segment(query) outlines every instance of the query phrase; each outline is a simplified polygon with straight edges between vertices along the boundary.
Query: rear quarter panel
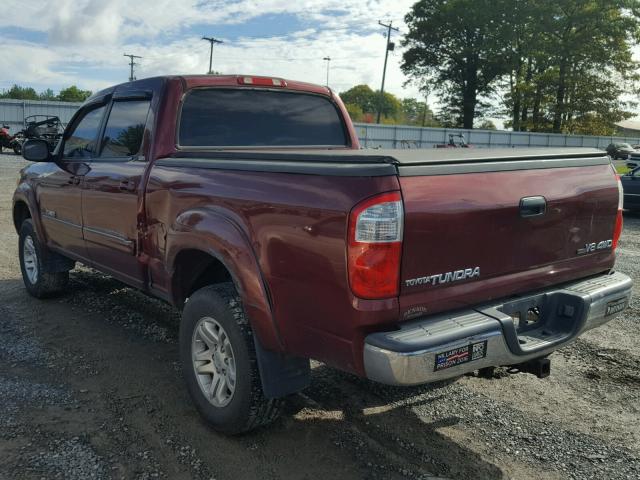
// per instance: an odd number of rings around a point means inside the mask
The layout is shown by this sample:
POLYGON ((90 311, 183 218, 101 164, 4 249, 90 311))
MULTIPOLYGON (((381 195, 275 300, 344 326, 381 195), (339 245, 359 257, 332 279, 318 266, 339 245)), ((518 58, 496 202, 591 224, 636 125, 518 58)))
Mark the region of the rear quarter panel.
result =
MULTIPOLYGON (((151 256, 162 260, 165 270, 152 272, 155 276, 170 276, 172 271, 171 258, 182 246, 187 246, 190 226, 180 219, 189 218, 195 212, 202 217, 208 211, 236 226, 247 240, 249 252, 229 250, 233 245, 220 243, 227 251, 220 254, 231 261, 239 255, 254 254, 270 299, 270 312, 277 327, 284 350, 292 354, 319 359, 340 368, 352 371, 362 371, 361 338, 372 326, 396 322, 398 315, 398 300, 364 301, 351 296, 346 269, 346 237, 349 212, 354 205, 363 199, 381 192, 395 190, 399 187, 397 177, 348 177, 184 168, 154 165, 150 174, 146 198, 149 224, 160 223, 167 227, 167 251, 150 251, 151 256)), ((232 263, 233 274, 238 277, 256 275, 232 263)), ((260 303, 247 297, 247 303, 260 303)))

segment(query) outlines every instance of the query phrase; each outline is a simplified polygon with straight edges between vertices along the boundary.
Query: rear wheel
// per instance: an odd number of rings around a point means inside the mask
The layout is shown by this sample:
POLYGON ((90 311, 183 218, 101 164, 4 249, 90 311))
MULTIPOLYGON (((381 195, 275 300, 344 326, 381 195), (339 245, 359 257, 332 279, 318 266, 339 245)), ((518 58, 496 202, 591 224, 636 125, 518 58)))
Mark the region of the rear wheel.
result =
POLYGON ((68 283, 68 271, 52 273, 45 271, 44 259, 43 255, 47 253, 46 248, 39 243, 31 220, 27 219, 21 224, 19 239, 19 253, 20 265, 24 284, 28 292, 33 296, 37 298, 43 298, 61 292, 68 283))
POLYGON ((263 393, 251 329, 234 286, 230 282, 205 287, 195 292, 189 299, 184 309, 180 330, 180 350, 183 372, 190 394, 200 414, 218 431, 230 434, 239 434, 269 423, 278 417, 282 404, 281 399, 267 399, 263 393))

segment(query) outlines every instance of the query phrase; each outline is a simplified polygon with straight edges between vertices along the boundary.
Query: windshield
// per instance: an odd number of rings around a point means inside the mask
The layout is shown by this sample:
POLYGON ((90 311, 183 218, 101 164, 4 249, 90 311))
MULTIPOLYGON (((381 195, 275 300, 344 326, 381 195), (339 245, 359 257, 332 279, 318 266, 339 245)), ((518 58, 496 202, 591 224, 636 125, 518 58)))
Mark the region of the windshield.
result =
POLYGON ((344 147, 348 144, 344 125, 338 109, 328 98, 318 95, 267 90, 236 89, 195 89, 187 94, 182 108, 179 132, 179 145, 184 146, 207 147, 319 146, 344 147))

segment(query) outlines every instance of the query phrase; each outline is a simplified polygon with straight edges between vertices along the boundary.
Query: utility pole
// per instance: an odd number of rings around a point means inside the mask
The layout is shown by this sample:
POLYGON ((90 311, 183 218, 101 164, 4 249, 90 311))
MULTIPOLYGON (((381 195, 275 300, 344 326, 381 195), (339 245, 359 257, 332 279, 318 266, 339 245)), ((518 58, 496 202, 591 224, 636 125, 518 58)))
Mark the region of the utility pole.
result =
POLYGON ((392 26, 392 22, 390 20, 389 24, 384 24, 379 21, 379 25, 384 27, 388 29, 387 34, 387 40, 385 52, 385 57, 383 70, 382 83, 380 92, 380 96, 376 123, 380 124, 381 114, 384 102, 384 88, 386 75, 386 71, 389 51, 393 51, 395 48, 395 44, 391 40, 391 34, 392 30, 398 32, 400 30, 392 26))
POLYGON ((213 48, 214 44, 221 44, 224 42, 222 41, 212 37, 207 37, 203 36, 202 39, 207 41, 210 42, 210 56, 209 69, 208 74, 213 74, 212 65, 212 58, 213 48))
POLYGON ((137 79, 135 78, 134 74, 134 66, 138 64, 134 62, 135 57, 139 59, 144 57, 125 53, 124 56, 130 58, 130 74, 129 81, 131 82, 137 79))
POLYGON ((428 100, 430 91, 429 87, 427 85, 423 86, 422 91, 425 97, 425 103, 422 121, 422 127, 425 127, 427 110, 428 108, 428 100))
POLYGON ((327 57, 324 57, 323 60, 327 62, 326 71, 326 85, 328 89, 329 87, 329 79, 330 63, 331 59, 328 55, 327 57))

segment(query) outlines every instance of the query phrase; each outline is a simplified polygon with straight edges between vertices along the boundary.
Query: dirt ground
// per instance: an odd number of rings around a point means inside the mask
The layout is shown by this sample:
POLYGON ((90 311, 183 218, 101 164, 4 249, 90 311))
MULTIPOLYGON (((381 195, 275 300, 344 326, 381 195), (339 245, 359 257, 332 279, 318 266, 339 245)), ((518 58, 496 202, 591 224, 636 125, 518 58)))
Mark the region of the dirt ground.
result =
MULTIPOLYGON (((0 479, 170 478, 175 479, 398 479, 403 478, 640 479, 640 294, 623 317, 585 335, 574 344, 552 355, 552 376, 542 381, 530 375, 498 371, 498 378, 486 379, 467 376, 452 384, 408 389, 387 388, 314 364, 312 387, 288 399, 286 413, 275 425, 235 439, 216 434, 202 422, 190 401, 179 372, 177 341, 178 312, 161 302, 145 296, 101 274, 82 268, 74 269, 68 294, 44 302, 28 297, 23 287, 18 264, 17 239, 11 221, 11 197, 19 170, 26 162, 12 155, 0 155, 0 479)), ((628 214, 617 267, 640 281, 640 217, 628 214)))

